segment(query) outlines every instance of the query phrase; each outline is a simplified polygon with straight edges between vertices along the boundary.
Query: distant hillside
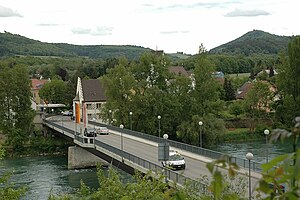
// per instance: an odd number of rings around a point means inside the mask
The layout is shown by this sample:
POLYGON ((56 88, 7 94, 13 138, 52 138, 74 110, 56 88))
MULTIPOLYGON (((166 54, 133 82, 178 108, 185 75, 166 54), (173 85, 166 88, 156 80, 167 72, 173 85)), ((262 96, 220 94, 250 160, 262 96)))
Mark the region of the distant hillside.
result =
POLYGON ((287 49, 288 44, 291 39, 291 37, 285 36, 280 36, 268 33, 263 31, 257 30, 253 30, 234 40, 225 44, 219 46, 210 50, 209 53, 214 54, 236 54, 234 55, 241 54, 247 56, 255 54, 278 54, 281 50, 286 51, 287 49))
POLYGON ((63 57, 78 56, 82 56, 92 58, 107 58, 124 56, 131 60, 136 59, 143 53, 151 51, 151 49, 136 46, 124 45, 123 46, 119 45, 76 45, 60 43, 46 43, 31 39, 15 34, 6 32, 4 33, 0 33, 0 56, 19 55, 42 56, 59 56, 63 57))

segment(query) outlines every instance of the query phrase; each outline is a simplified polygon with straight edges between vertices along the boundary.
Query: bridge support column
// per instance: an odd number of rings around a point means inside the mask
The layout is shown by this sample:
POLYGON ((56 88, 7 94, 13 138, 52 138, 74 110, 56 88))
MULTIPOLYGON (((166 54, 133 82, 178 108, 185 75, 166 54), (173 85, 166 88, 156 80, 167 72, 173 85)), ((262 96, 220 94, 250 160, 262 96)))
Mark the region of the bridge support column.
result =
POLYGON ((85 168, 94 167, 98 164, 96 163, 100 163, 103 165, 108 165, 107 162, 98 157, 84 149, 78 146, 70 146, 68 149, 68 169, 80 169, 85 168))

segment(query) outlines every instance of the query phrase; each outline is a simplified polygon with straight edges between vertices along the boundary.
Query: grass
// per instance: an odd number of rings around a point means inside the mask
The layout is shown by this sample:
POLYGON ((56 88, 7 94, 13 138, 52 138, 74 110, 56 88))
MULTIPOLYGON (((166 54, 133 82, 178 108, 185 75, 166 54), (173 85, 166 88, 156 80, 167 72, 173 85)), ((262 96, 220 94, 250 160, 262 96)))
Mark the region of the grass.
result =
POLYGON ((224 136, 223 141, 226 142, 239 142, 248 141, 261 140, 262 138, 261 136, 255 133, 256 132, 250 133, 250 132, 249 128, 229 128, 231 129, 227 129, 227 131, 225 135, 224 136))
POLYGON ((227 129, 226 135, 227 134, 239 134, 248 133, 249 132, 249 128, 231 128, 227 129))

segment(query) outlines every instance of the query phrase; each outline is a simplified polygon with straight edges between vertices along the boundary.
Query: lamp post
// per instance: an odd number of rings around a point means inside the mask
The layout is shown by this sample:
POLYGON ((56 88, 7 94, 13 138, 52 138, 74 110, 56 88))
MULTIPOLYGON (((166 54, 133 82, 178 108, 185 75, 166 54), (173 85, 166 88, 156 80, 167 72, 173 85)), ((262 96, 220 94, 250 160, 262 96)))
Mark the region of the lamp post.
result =
POLYGON ((112 110, 109 110, 109 126, 111 123, 111 118, 112 110))
MULTIPOLYGON (((168 134, 164 134, 163 137, 165 145, 164 146, 164 158, 165 164, 168 159, 169 149, 167 145, 168 134)), ((168 182, 167 177, 167 171, 165 167, 165 183, 167 183, 168 182)))
MULTIPOLYGON (((123 153, 123 134, 121 129, 121 146, 122 158, 122 162, 124 162, 123 153)), ((124 127, 123 123, 122 125, 121 123, 120 128, 123 129, 124 127)))
POLYGON ((159 139, 158 143, 160 140, 160 132, 161 132, 160 128, 160 124, 161 116, 159 115, 157 116, 158 122, 158 131, 159 135, 159 139))
POLYGON ((132 114, 134 113, 130 112, 129 114, 130 116, 130 128, 132 131, 132 114))
POLYGON ((201 121, 199 121, 198 125, 199 123, 199 145, 202 149, 202 128, 203 122, 201 121))
POLYGON ((270 132, 267 128, 266 130, 265 128, 264 133, 266 137, 266 163, 268 163, 268 136, 270 132))
POLYGON ((251 200, 251 168, 250 163, 251 165, 251 161, 253 158, 253 154, 249 152, 249 153, 246 154, 246 158, 248 159, 249 163, 249 200, 251 200))

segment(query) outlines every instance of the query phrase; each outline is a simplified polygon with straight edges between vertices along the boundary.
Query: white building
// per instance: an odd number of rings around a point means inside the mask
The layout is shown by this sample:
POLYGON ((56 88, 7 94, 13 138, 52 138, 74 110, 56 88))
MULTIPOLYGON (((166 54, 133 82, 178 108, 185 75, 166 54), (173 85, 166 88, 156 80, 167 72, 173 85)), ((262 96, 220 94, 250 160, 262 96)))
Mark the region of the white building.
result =
POLYGON ((78 77, 76 93, 76 97, 73 100, 73 113, 76 113, 77 116, 78 114, 78 120, 79 120, 84 123, 85 128, 87 126, 88 120, 99 120, 99 115, 101 111, 102 106, 106 101, 106 97, 104 93, 104 88, 99 79, 82 80, 78 77), (76 111, 76 104, 78 105, 78 109, 77 114, 76 111))

